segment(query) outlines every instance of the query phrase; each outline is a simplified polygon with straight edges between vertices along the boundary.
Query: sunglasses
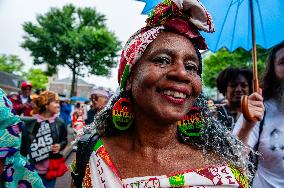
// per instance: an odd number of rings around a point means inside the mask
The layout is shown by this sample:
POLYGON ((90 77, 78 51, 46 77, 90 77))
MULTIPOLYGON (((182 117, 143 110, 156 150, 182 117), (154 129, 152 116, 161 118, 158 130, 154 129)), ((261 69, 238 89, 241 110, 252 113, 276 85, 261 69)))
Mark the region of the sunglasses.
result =
POLYGON ((97 101, 98 100, 98 96, 96 95, 92 95, 90 99, 90 100, 94 100, 97 101))
POLYGON ((95 100, 96 102, 99 98, 100 97, 106 97, 102 95, 95 95, 93 94, 90 99, 91 100, 95 100))

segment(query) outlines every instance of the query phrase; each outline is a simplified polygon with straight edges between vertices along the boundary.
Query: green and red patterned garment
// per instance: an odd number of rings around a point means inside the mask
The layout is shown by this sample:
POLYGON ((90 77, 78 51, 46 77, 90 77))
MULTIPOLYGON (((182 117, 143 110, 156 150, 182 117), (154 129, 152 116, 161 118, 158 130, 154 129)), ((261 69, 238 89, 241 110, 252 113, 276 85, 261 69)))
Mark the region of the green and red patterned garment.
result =
MULTIPOLYGON (((105 148, 101 139, 100 138, 95 145, 88 164, 86 170, 86 174, 83 181, 83 187, 86 188, 114 187, 119 188, 119 187, 128 188, 142 188, 146 187, 157 188, 180 187, 186 188, 187 187, 197 188, 220 187, 229 187, 248 188, 249 186, 247 178, 236 168, 232 165, 212 166, 200 169, 189 169, 185 171, 181 172, 174 172, 170 174, 153 176, 137 177, 128 178, 124 179, 120 177, 119 170, 115 166, 112 161, 108 153, 105 148)), ((74 172, 75 168, 75 160, 71 167, 72 171, 74 172)))

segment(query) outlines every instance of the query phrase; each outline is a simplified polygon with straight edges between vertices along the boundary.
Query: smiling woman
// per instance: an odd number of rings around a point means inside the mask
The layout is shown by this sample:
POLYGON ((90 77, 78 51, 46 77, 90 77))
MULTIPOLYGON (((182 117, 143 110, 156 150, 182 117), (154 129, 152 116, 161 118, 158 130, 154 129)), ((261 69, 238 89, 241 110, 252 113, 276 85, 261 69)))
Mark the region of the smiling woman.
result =
POLYGON ((248 181, 240 171, 247 173, 247 160, 244 154, 248 149, 239 141, 216 120, 212 118, 202 93, 201 74, 202 70, 201 57, 199 50, 207 48, 204 40, 199 33, 198 29, 210 32, 214 31, 210 16, 198 0, 176 0, 172 1, 166 0, 154 9, 147 21, 147 26, 139 30, 129 38, 122 52, 118 73, 118 79, 121 89, 118 95, 113 97, 108 104, 96 117, 92 125, 88 129, 97 136, 92 136, 87 145, 78 146, 77 156, 72 166, 72 174, 76 187, 162 187, 221 186, 248 187, 248 181))

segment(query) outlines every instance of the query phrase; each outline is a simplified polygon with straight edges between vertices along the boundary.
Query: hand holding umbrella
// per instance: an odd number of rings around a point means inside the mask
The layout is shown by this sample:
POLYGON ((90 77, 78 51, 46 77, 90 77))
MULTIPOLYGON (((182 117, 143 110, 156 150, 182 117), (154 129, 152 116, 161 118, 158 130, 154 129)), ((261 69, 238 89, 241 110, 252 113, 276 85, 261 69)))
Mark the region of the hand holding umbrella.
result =
MULTIPOLYGON (((254 92, 259 92, 259 88, 257 68, 257 60, 256 43, 266 49, 270 48, 275 45, 284 40, 283 29, 284 31, 284 0, 271 0, 267 1, 251 0, 200 0, 201 2, 211 14, 213 19, 216 31, 215 33, 207 33, 203 32, 202 35, 206 40, 207 45, 211 51, 215 52, 224 47, 231 51, 241 47, 246 50, 252 50, 253 69, 254 77, 254 92)), ((242 100, 242 111, 247 120, 255 122, 256 118, 251 116, 248 110, 248 97, 244 96, 242 100)), ((146 3, 142 14, 147 14, 154 8, 153 7, 164 0, 138 0, 146 3)), ((176 2, 181 2, 181 0, 172 0, 176 2)))

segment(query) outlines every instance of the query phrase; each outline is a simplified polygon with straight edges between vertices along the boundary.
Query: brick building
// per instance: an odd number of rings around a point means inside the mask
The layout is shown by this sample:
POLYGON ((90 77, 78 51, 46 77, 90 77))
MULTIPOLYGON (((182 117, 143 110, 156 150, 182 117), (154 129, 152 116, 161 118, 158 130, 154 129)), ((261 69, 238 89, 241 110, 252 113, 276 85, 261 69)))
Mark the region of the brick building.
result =
MULTIPOLYGON (((49 90, 58 93, 59 95, 63 95, 69 98, 70 98, 70 94, 71 88, 72 79, 71 77, 67 77, 69 78, 59 79, 55 80, 50 82, 49 86, 49 90)), ((77 96, 80 97, 89 98, 89 95, 92 89, 95 85, 94 84, 90 84, 85 81, 82 79, 78 78, 77 85, 77 96)))
POLYGON ((0 71, 0 88, 3 89, 8 95, 11 92, 16 92, 20 91, 20 86, 23 81, 25 81, 24 78, 21 77, 13 74, 2 71, 0 71))

